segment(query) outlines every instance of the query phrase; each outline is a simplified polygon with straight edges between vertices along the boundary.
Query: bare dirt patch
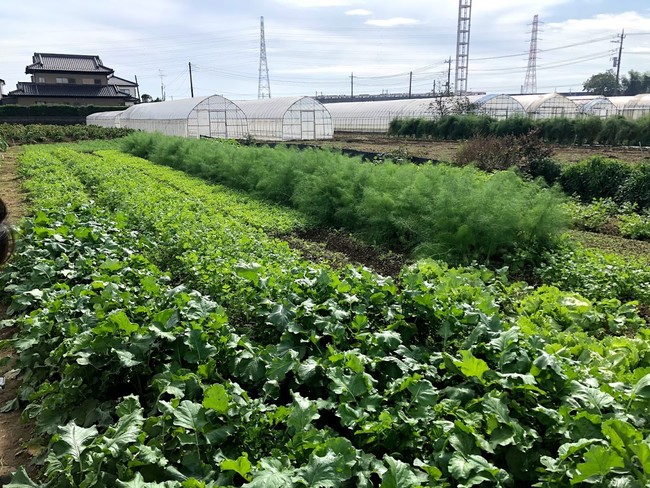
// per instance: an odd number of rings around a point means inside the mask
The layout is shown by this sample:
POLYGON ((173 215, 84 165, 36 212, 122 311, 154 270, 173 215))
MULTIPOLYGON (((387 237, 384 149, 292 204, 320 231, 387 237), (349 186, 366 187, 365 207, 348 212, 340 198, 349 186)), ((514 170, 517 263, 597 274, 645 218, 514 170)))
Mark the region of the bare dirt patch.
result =
MULTIPOLYGON (((31 457, 26 446, 33 433, 33 425, 22 423, 19 410, 4 413, 0 412, 0 487, 9 482, 11 473, 30 462, 31 457)), ((15 226, 24 214, 26 207, 17 171, 17 158, 20 148, 11 148, 7 153, 0 153, 0 195, 9 210, 8 223, 15 226)), ((0 348, 0 377, 4 379, 4 385, 0 390, 0 408, 10 401, 15 399, 20 385, 20 378, 15 370, 15 351, 10 348, 0 348)), ((16 330, 12 327, 0 328, 0 341, 11 338, 16 330)), ((0 304, 0 320, 5 319, 5 307, 0 304)))
POLYGON ((362 265, 383 276, 398 276, 401 270, 408 262, 404 255, 388 252, 366 244, 362 242, 357 238, 340 230, 328 229, 313 229, 307 231, 279 237, 288 243, 290 247, 299 251, 306 260, 319 263, 325 263, 335 268, 341 268, 347 265, 362 265))

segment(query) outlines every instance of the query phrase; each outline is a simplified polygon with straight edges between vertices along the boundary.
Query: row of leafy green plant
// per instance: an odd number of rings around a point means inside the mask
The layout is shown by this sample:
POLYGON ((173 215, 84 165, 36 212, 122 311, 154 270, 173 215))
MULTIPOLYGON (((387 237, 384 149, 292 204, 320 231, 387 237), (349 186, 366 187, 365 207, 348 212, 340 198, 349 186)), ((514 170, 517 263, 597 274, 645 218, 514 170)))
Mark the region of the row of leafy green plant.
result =
MULTIPOLYGON (((19 253, 1 278, 12 296, 10 311, 21 332, 14 342, 25 375, 21 396, 41 433, 52 436, 43 476, 47 486, 211 486, 436 486, 591 485, 595 483, 642 486, 650 480, 647 416, 650 396, 647 331, 633 304, 615 299, 591 299, 548 286, 536 290, 506 281, 505 269, 495 273, 482 267, 454 268, 429 260, 404 271, 398 282, 354 267, 338 272, 300 262, 296 255, 260 231, 281 214, 276 226, 302 225, 284 210, 259 207, 240 194, 226 199, 223 191, 169 170, 111 152, 95 156, 53 149, 29 148, 21 164, 37 214, 25 223, 19 253), (163 273, 150 260, 171 271, 163 273)), ((36 487, 22 471, 13 482, 36 487)))
POLYGON ((604 119, 597 117, 583 117, 572 119, 560 117, 544 119, 535 119, 524 117, 514 117, 498 120, 486 116, 470 115, 449 115, 434 119, 395 119, 390 123, 389 135, 444 140, 465 140, 478 136, 519 136, 527 134, 532 130, 538 130, 541 138, 547 142, 561 144, 641 145, 646 146, 650 145, 650 117, 646 116, 637 120, 632 120, 621 117, 615 117, 604 119))
POLYGON ((620 205, 610 198, 599 198, 588 204, 569 203, 569 208, 575 227, 581 230, 617 235, 630 239, 645 240, 650 240, 650 208, 638 213, 636 205, 627 203, 620 205))
POLYGON ((135 133, 125 138, 122 146, 127 152, 248 193, 254 196, 292 207, 312 217, 318 225, 346 229, 364 236, 369 242, 420 255, 434 256, 457 261, 498 258, 518 247, 541 249, 550 245, 554 237, 565 228, 567 221, 562 210, 560 192, 534 182, 525 182, 512 171, 488 175, 472 167, 458 168, 445 165, 381 164, 362 163, 359 158, 351 158, 334 152, 312 149, 299 152, 291 148, 243 147, 211 141, 168 137, 157 134, 135 133))
POLYGON ((10 145, 17 145, 39 143, 102 139, 110 139, 123 137, 133 131, 131 129, 119 128, 106 128, 97 126, 77 125, 63 125, 31 124, 27 125, 19 124, 8 124, 4 123, 0 125, 0 137, 10 145))

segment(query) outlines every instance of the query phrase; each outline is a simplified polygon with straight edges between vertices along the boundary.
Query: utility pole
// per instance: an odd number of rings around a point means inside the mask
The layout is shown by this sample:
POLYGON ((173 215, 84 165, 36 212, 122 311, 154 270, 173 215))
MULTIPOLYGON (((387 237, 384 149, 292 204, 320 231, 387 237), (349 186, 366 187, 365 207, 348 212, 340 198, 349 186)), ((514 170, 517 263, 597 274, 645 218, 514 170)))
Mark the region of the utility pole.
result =
POLYGON ((193 84, 192 75, 192 67, 191 62, 188 63, 189 71, 189 75, 191 94, 192 99, 194 96, 193 84))
POLYGON ((449 59, 445 61, 444 62, 448 64, 447 78, 446 89, 446 96, 450 96, 451 91, 450 90, 451 69, 452 59, 450 56, 449 59))
POLYGON ((617 69, 616 74, 616 83, 617 95, 621 93, 619 82, 621 60, 623 48, 623 41, 626 37, 623 29, 620 35, 617 36, 618 40, 612 42, 619 43, 618 57, 614 59, 614 65, 617 69))
POLYGON ((164 76, 163 72, 159 69, 159 74, 161 81, 161 101, 165 101, 165 97, 164 82, 163 83, 164 76))
POLYGON ((134 77, 135 79, 136 87, 137 97, 139 101, 140 99, 140 93, 139 84, 137 79, 137 75, 135 75, 134 77))
POLYGON ((408 98, 410 99, 412 95, 412 82, 413 74, 412 70, 409 74, 409 85, 408 98))
POLYGON ((351 80, 351 99, 355 98, 354 97, 354 75, 352 71, 350 78, 351 80))

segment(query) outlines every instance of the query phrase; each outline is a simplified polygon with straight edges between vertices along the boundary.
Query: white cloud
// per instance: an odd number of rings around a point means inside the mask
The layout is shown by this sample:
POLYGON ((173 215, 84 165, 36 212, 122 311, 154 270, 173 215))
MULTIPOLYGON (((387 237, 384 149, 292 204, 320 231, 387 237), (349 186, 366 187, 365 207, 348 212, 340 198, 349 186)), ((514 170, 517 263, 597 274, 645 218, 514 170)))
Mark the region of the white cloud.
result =
POLYGON ((368 10, 364 9, 355 9, 344 12, 346 15, 355 16, 368 16, 372 14, 372 12, 368 10))
POLYGON ((386 19, 371 19, 366 21, 365 24, 381 27, 391 27, 403 25, 412 25, 421 23, 419 20, 411 18, 397 17, 386 19))

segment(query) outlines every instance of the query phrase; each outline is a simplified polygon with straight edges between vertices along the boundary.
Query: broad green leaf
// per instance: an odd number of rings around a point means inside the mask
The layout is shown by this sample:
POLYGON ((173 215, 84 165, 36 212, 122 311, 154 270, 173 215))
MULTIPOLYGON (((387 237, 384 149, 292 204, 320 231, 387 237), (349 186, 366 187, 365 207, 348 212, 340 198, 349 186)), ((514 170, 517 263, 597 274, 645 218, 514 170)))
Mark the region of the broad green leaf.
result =
POLYGON ((225 387, 220 384, 215 384, 207 389, 204 394, 204 398, 202 403, 205 408, 213 410, 220 414, 228 414, 228 406, 230 397, 225 387))
POLYGON ((283 355, 274 357, 271 363, 267 367, 267 376, 270 380, 281 381, 284 379, 288 371, 293 369, 293 368, 297 363, 298 352, 294 350, 285 352, 283 355))
POLYGON ((134 354, 129 351, 121 349, 113 349, 118 358, 121 365, 126 368, 131 368, 141 364, 141 361, 135 359, 134 354))
POLYGON ((429 380, 420 380, 416 383, 410 384, 407 389, 412 394, 412 398, 411 402, 419 406, 432 406, 436 404, 438 397, 438 392, 429 380))
POLYGON ((331 390, 338 395, 344 395, 348 393, 356 399, 369 392, 365 377, 365 373, 356 373, 349 375, 343 373, 341 369, 337 368, 336 370, 332 370, 330 373, 333 383, 331 390))
POLYGON ((462 361, 455 361, 456 365, 460 368, 461 372, 467 377, 475 377, 482 381, 484 373, 490 370, 490 369, 486 362, 481 359, 474 357, 470 351, 466 350, 461 350, 460 353, 462 357, 462 361))
POLYGON ((237 264, 234 268, 237 275, 246 279, 252 282, 256 285, 259 283, 259 275, 262 268, 261 264, 255 263, 242 263, 237 264))
POLYGON ((331 451, 329 451, 323 456, 312 455, 307 466, 299 470, 299 476, 298 480, 303 483, 308 487, 313 488, 331 488, 339 486, 346 479, 340 475, 341 468, 340 465, 343 461, 342 458, 331 451))
POLYGON ((639 443, 639 444, 632 446, 631 449, 634 454, 638 459, 646 475, 650 475, 650 446, 646 443, 639 443))
POLYGON ((253 475, 252 481, 243 486, 250 488, 285 488, 293 486, 293 470, 286 469, 278 459, 269 459, 265 458, 260 461, 260 466, 253 475))
POLYGON ((35 483, 30 479, 23 466, 22 466, 12 475, 11 482, 4 486, 7 488, 37 488, 43 486, 35 483))
POLYGON ((248 459, 248 455, 245 451, 240 457, 235 460, 229 459, 224 460, 220 463, 220 467, 222 471, 234 471, 247 481, 250 481, 252 478, 250 474, 251 470, 251 464, 248 459))
POLYGON ((191 351, 190 353, 185 354, 185 359, 190 362, 195 363, 203 362, 214 354, 216 353, 216 348, 208 342, 208 338, 206 333, 202 329, 194 327, 190 331, 186 337, 184 342, 190 347, 191 351))
POLYGON ((88 428, 84 428, 79 426, 73 421, 65 426, 59 428, 60 437, 60 441, 69 446, 64 453, 71 455, 74 460, 78 462, 81 458, 82 453, 85 451, 87 443, 98 435, 98 432, 95 426, 88 428))
POLYGON ((607 475, 615 468, 623 468, 625 465, 623 458, 613 451, 604 446, 593 446, 589 451, 585 453, 584 462, 580 463, 576 466, 576 474, 571 481, 571 485, 586 481, 595 482, 607 475))
POLYGON ((386 330, 374 334, 377 344, 387 350, 391 351, 397 349, 401 345, 402 341, 401 335, 398 332, 390 330, 386 330))
POLYGON ((600 412, 604 409, 614 404, 615 401, 613 397, 597 388, 589 387, 581 384, 575 381, 571 381, 571 388, 573 397, 581 400, 586 408, 595 408, 600 412))
MULTIPOLYGON (((144 420, 142 415, 143 409, 138 408, 123 414, 119 419, 115 427, 110 427, 103 436, 102 442, 106 449, 115 457, 122 453, 130 443, 135 443, 141 431, 144 420)), ((124 412, 131 406, 122 408, 124 412)))
POLYGON ((320 417, 317 404, 308 399, 302 397, 299 393, 294 393, 294 400, 292 409, 287 421, 287 426, 291 428, 295 429, 296 433, 303 431, 310 425, 313 420, 320 417))
POLYGON ((612 446, 620 455, 626 455, 626 450, 643 441, 643 434, 635 429, 633 426, 626 422, 616 419, 610 419, 603 422, 602 428, 602 432, 609 440, 612 446))
POLYGON ((410 466, 403 462, 395 459, 389 456, 385 456, 384 460, 388 467, 382 478, 381 488, 413 488, 420 485, 420 481, 413 471, 410 466))
POLYGON ((119 311, 109 316, 108 320, 115 325, 121 330, 125 332, 127 335, 131 335, 139 330, 139 326, 131 322, 128 317, 123 311, 119 311))
POLYGON ((174 419, 173 423, 177 426, 196 432, 201 432, 203 428, 207 423, 201 405, 184 399, 180 404, 178 408, 173 411, 174 419))
POLYGON ((272 312, 269 314, 268 319, 269 322, 277 327, 281 330, 285 329, 295 316, 295 313, 293 309, 282 304, 276 304, 273 308, 272 312))
POLYGON ((459 481, 463 481, 470 477, 475 470, 475 466, 470 462, 460 453, 456 452, 452 456, 449 461, 448 469, 451 475, 454 479, 459 481))
POLYGON ((630 394, 631 397, 634 398, 650 399, 650 372, 643 377, 639 380, 632 390, 630 394))

